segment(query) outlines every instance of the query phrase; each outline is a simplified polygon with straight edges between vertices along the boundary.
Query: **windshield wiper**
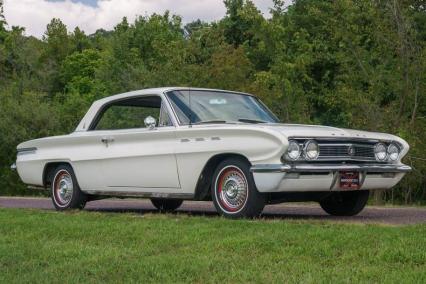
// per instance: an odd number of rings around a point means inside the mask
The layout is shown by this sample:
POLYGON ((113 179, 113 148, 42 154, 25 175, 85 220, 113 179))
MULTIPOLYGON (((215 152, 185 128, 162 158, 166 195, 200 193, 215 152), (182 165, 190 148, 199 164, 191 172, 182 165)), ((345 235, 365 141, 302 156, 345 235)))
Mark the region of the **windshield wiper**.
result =
POLYGON ((193 125, 202 124, 224 124, 228 123, 228 121, 222 120, 205 120, 207 121, 203 121, 192 123, 193 125))
MULTIPOLYGON (((236 123, 232 121, 220 120, 204 120, 206 121, 201 121, 193 123, 192 124, 192 125, 205 124, 219 124, 236 123)), ((249 123, 255 123, 253 124, 262 123, 267 123, 266 121, 250 119, 241 118, 243 119, 238 119, 238 122, 249 123)))
POLYGON ((241 118, 243 119, 238 119, 239 122, 252 123, 268 123, 265 121, 259 120, 249 119, 241 118))

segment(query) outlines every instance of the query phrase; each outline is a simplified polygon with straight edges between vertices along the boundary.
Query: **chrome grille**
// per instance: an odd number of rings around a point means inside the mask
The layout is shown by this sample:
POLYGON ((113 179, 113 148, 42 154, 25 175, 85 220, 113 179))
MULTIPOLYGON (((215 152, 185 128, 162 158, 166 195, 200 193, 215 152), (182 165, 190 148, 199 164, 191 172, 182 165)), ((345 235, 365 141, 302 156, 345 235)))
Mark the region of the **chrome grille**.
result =
POLYGON ((318 160, 347 160, 370 161, 376 161, 374 153, 374 144, 362 143, 329 143, 319 142, 319 155, 318 160))
MULTIPOLYGON (((310 160, 310 162, 337 161, 346 162, 347 161, 370 162, 377 162, 374 152, 374 147, 379 142, 385 143, 387 146, 390 142, 386 141, 386 142, 370 139, 347 139, 325 138, 298 138, 289 138, 295 140, 299 143, 300 148, 303 149, 306 142, 310 140, 314 140, 317 141, 319 148, 319 157, 315 160, 310 160)), ((299 160, 305 160, 303 153, 299 160)))
POLYGON ((349 147, 345 146, 325 145, 319 144, 320 150, 320 157, 328 157, 343 156, 347 154, 348 152, 348 148, 349 147))

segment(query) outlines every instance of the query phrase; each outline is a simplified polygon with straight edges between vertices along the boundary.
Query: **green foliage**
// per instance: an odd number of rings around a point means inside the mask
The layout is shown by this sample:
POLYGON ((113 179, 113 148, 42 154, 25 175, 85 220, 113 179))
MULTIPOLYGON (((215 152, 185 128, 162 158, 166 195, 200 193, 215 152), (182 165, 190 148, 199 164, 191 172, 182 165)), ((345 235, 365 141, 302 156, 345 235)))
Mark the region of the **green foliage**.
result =
POLYGON ((1 104, 0 139, 3 143, 0 158, 2 192, 17 193, 23 188, 7 169, 14 159, 16 145, 23 140, 54 134, 62 134, 72 131, 93 101, 102 97, 126 91, 150 87, 173 85, 207 87, 246 91, 256 94, 285 122, 327 124, 336 126, 394 133, 406 139, 411 146, 410 155, 404 160, 416 170, 405 178, 399 186, 380 197, 393 202, 426 202, 426 102, 426 12, 424 1, 414 0, 376 1, 329 1, 297 0, 285 8, 285 1, 275 0, 271 18, 265 18, 251 0, 225 0, 224 4, 227 11, 225 17, 217 22, 207 23, 198 20, 183 26, 180 17, 169 13, 140 16, 132 24, 125 18, 111 31, 99 30, 89 36, 77 28, 71 33, 59 19, 51 19, 42 40, 25 36, 23 27, 8 27, 0 6, 0 98, 1 104), (40 122, 33 126, 29 116, 40 122), (15 135, 8 129, 17 129, 15 135))
POLYGON ((204 69, 208 77, 205 84, 209 87, 223 89, 239 89, 244 91, 250 83, 250 74, 254 71, 251 63, 245 54, 243 48, 237 48, 235 49, 229 45, 222 46, 211 55, 211 60, 204 69))
POLYGON ((66 92, 75 92, 82 95, 86 94, 90 94, 101 89, 102 84, 96 77, 96 70, 101 66, 101 55, 99 51, 91 49, 86 49, 81 52, 76 52, 66 57, 61 66, 61 73, 62 83, 64 84, 66 92))
POLYGON ((62 60, 69 54, 70 50, 70 42, 71 40, 68 33, 67 28, 59 19, 54 18, 47 26, 47 29, 43 38, 46 43, 46 54, 52 59, 58 62, 62 60))
POLYGON ((16 156, 16 146, 20 143, 26 140, 59 134, 60 124, 59 116, 55 109, 42 94, 26 92, 21 95, 17 96, 7 92, 2 92, 0 98, 0 155, 1 159, 0 164, 0 192, 3 194, 26 194, 25 186, 20 182, 16 172, 10 171, 9 167, 16 156))
POLYGON ((4 39, 5 37, 7 32, 6 30, 6 26, 7 24, 3 14, 3 0, 0 0, 0 44, 4 39))
POLYGON ((71 49, 76 51, 81 52, 86 49, 91 48, 92 44, 89 38, 85 35, 84 31, 81 31, 77 26, 70 38, 71 49))

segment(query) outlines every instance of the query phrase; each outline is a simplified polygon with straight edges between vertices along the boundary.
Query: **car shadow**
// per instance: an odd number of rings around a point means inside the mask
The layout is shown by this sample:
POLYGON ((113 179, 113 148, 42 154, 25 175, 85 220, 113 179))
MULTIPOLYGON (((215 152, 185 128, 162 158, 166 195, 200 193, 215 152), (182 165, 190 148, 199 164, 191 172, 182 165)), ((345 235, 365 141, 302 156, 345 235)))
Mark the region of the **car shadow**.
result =
MULTIPOLYGON (((344 220, 345 221, 366 222, 366 221, 370 222, 379 221, 379 219, 369 216, 365 216, 362 214, 356 216, 346 217, 331 216, 324 213, 325 214, 317 213, 319 214, 307 213, 281 213, 263 213, 258 219, 283 220, 309 220, 340 221, 344 220)), ((97 212, 112 213, 128 213, 141 215, 145 215, 149 214, 154 215, 162 215, 166 214, 180 216, 178 215, 183 215, 199 217, 217 217, 221 216, 217 212, 210 210, 185 210, 181 209, 174 212, 169 212, 165 213, 154 209, 142 209, 114 208, 86 208, 85 211, 97 212)))
POLYGON ((172 215, 178 215, 201 216, 214 216, 216 217, 220 215, 216 212, 212 211, 190 210, 179 210, 172 212, 162 212, 158 210, 154 209, 137 209, 131 208, 133 209, 121 208, 86 208, 85 211, 97 212, 114 213, 130 213, 142 215, 150 214, 159 215, 169 214, 172 215))

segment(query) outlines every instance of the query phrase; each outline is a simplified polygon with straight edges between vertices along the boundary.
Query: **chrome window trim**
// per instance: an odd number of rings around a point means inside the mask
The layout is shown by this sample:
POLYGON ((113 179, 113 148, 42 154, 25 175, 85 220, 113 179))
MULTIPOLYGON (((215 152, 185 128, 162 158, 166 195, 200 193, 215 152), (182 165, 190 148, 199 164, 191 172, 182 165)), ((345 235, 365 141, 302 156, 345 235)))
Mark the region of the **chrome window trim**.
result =
MULTIPOLYGON (((190 127, 194 126, 191 124, 183 124, 180 120, 170 99, 167 93, 174 91, 202 91, 219 92, 228 93, 232 94, 243 95, 255 98, 260 104, 266 108, 277 121, 276 123, 280 123, 279 119, 278 118, 259 98, 252 94, 242 92, 234 91, 230 91, 217 89, 213 89, 191 88, 182 88, 180 89, 174 89, 168 90, 163 92, 163 94, 166 99, 168 103, 168 105, 172 111, 176 122, 178 126, 183 127, 187 126, 190 127)), ((270 123, 274 123, 275 122, 268 122, 270 123)))
MULTIPOLYGON (((145 94, 141 95, 141 94, 136 95, 109 101, 101 106, 99 108, 96 113, 93 117, 92 121, 89 123, 89 127, 84 131, 88 132, 109 131, 119 130, 136 129, 145 129, 145 127, 133 128, 114 129, 108 130, 98 130, 94 129, 99 122, 105 110, 115 103, 121 101, 129 100, 141 97, 148 97, 153 96, 160 97, 161 101, 160 112, 161 114, 161 109, 163 105, 167 105, 165 102, 165 96, 167 100, 167 97, 162 94, 148 93, 150 94, 145 94)), ((171 121, 173 125, 171 126, 163 126, 166 127, 176 127, 175 120, 173 120, 171 115, 170 114, 169 108, 167 108, 167 113, 171 119, 171 121)), ((159 128, 161 127, 156 127, 159 128)))
POLYGON ((163 99, 161 103, 159 118, 158 119, 158 127, 169 127, 174 126, 173 121, 170 115, 165 102, 163 99), (164 119, 167 118, 169 123, 172 125, 166 124, 164 124, 164 119))
MULTIPOLYGON (((172 111, 174 119, 176 122, 178 126, 184 126, 186 125, 182 124, 174 108, 172 103, 171 103, 170 99, 167 94, 167 93, 171 91, 167 91, 163 93, 163 94, 167 102, 168 106, 172 111)), ((181 89, 184 90, 189 90, 187 89, 181 89)))

